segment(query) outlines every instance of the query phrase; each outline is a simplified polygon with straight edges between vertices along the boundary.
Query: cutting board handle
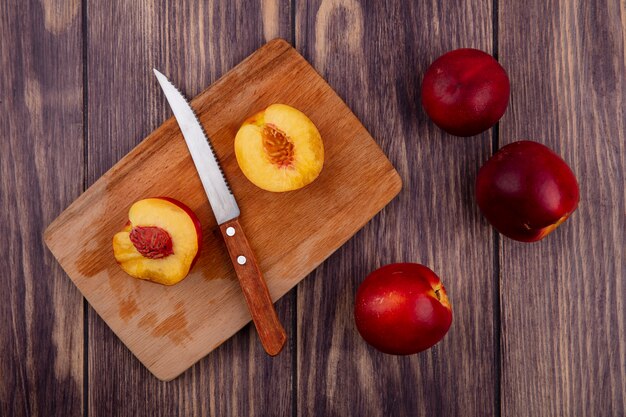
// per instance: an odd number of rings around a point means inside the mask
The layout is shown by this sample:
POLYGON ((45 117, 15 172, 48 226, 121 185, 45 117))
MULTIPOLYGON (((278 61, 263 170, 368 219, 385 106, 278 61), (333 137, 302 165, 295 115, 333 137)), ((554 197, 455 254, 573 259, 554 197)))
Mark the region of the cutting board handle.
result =
POLYGON ((267 286, 260 270, 255 256, 237 218, 220 225, 220 229, 227 247, 233 265, 262 345, 267 353, 272 356, 277 355, 282 349, 286 341, 286 333, 275 311, 267 286))

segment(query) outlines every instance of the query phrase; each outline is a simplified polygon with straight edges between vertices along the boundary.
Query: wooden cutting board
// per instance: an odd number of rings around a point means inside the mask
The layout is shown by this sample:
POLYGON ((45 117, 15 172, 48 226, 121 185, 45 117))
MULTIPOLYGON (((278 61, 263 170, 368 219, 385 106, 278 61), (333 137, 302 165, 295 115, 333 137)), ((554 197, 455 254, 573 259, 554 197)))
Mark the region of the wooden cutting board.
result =
MULTIPOLYGON (((172 116, 96 182, 54 221, 45 232, 45 242, 64 269, 95 310, 142 363, 159 379, 171 381, 246 325, 251 319, 221 236, 177 123, 172 116), (168 287, 132 278, 124 273, 114 261, 111 243, 113 235, 126 224, 128 210, 133 201, 152 196, 169 196, 184 202, 196 212, 203 226, 203 247, 200 258, 187 278, 177 285, 168 287)), ((391 200, 401 190, 401 181, 396 171, 360 122, 333 90, 289 44, 275 39, 262 47, 195 98, 192 105, 212 142, 241 209, 240 220, 256 253, 274 302, 286 293, 344 243, 391 200), (316 124, 323 138, 326 158, 323 171, 315 182, 300 190, 284 193, 270 193, 257 188, 244 177, 235 160, 233 141, 240 124, 248 117, 273 103, 284 103, 300 109, 316 124)), ((155 78, 153 88, 160 89, 155 78)))

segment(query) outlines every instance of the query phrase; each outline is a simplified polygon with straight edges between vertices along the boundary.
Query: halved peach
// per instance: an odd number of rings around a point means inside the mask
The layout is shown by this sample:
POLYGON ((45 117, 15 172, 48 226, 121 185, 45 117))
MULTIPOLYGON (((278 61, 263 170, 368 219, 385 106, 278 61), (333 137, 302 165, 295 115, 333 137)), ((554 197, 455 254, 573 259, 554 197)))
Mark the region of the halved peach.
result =
POLYGON ((123 270, 133 277, 147 280, 166 285, 176 284, 186 277, 198 256, 202 240, 201 225, 195 213, 185 205, 177 200, 165 197, 159 197, 140 200, 134 203, 131 207, 128 214, 129 219, 125 228, 113 236, 113 248, 115 258, 123 270))
POLYGON ((274 104, 246 120, 240 128, 235 139, 235 152, 237 161, 244 175, 253 183, 264 190, 276 192, 283 192, 301 188, 309 184, 317 178, 322 169, 324 161, 324 149, 322 139, 318 130, 311 120, 302 112, 290 106, 282 104, 274 104))

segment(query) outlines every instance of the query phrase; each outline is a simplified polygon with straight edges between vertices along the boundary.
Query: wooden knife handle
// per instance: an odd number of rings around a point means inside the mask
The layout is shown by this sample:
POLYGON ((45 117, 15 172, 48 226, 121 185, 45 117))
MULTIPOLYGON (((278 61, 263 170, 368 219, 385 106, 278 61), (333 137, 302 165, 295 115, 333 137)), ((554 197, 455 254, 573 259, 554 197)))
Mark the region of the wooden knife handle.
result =
POLYGON ((267 286, 260 270, 255 256, 237 218, 220 225, 220 228, 236 273, 238 278, 259 337, 266 352, 272 356, 277 355, 282 349, 286 341, 286 333, 276 314, 267 286))

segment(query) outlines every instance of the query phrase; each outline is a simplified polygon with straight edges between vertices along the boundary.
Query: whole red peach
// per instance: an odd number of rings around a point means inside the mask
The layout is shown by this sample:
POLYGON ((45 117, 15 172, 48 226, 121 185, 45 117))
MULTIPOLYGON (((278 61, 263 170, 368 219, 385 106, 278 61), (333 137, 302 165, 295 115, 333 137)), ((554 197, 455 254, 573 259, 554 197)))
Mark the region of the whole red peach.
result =
POLYGON ((505 146, 493 155, 479 170, 476 182, 476 197, 478 205, 486 218, 499 232, 508 237, 519 241, 528 242, 538 241, 546 236, 567 219, 577 207, 579 200, 579 187, 576 179, 568 164, 549 148, 539 143, 531 141, 518 141, 505 146))
POLYGON ((400 355, 414 354, 429 348, 441 340, 447 332, 452 322, 452 310, 445 289, 438 276, 431 270, 423 265, 412 263, 397 263, 384 266, 371 273, 360 286, 356 295, 354 314, 357 328, 363 338, 375 348, 385 353, 400 355))
POLYGON ((505 70, 491 55, 476 49, 464 48, 451 51, 436 59, 426 71, 422 84, 421 98, 424 109, 433 122, 445 131, 456 136, 471 136, 476 135, 492 127, 503 115, 508 105, 510 90, 509 79, 505 70))

